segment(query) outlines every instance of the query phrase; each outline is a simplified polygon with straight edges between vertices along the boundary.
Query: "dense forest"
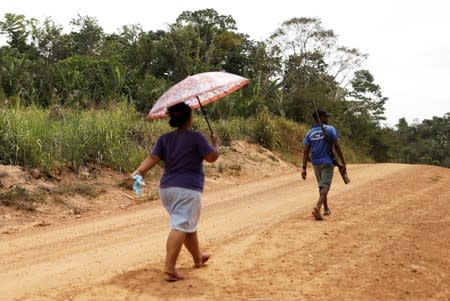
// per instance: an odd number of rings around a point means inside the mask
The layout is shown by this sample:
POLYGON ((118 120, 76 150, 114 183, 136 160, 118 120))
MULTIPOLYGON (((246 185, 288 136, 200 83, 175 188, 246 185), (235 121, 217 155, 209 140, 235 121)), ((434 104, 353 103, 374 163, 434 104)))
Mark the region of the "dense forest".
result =
MULTIPOLYGON (((43 20, 29 19, 22 15, 6 14, 0 21, 0 35, 7 43, 0 48, 0 112, 14 108, 36 107, 41 109, 68 108, 79 110, 106 109, 114 104, 124 102, 130 104, 139 112, 145 114, 153 104, 170 86, 190 75, 207 71, 225 71, 250 78, 248 87, 228 97, 227 101, 220 101, 208 106, 209 114, 213 121, 249 118, 262 111, 274 116, 301 124, 311 124, 312 102, 333 113, 332 119, 347 144, 353 149, 376 162, 393 162, 431 164, 450 167, 450 113, 414 124, 408 124, 402 117, 394 129, 384 126, 384 105, 388 101, 370 71, 360 68, 368 55, 357 49, 340 45, 336 34, 330 29, 324 28, 319 18, 293 18, 285 21, 266 41, 252 40, 248 35, 239 32, 232 16, 222 15, 211 8, 197 11, 184 11, 166 30, 146 31, 139 24, 125 25, 115 33, 106 33, 94 16, 77 16, 70 22, 71 30, 67 32, 50 18, 43 20)), ((0 145, 3 139, 5 128, 0 128, 0 145)), ((8 163, 5 159, 0 157, 0 163, 8 163)))

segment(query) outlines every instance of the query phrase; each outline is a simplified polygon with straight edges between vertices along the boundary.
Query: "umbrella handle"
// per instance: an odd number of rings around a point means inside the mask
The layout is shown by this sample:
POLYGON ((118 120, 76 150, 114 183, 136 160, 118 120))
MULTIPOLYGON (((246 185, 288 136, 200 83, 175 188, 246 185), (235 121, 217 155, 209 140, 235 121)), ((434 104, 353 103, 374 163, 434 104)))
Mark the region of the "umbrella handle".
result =
POLYGON ((198 96, 196 96, 198 102, 201 110, 207 123, 209 129, 211 134, 211 136, 212 138, 214 134, 211 126, 207 117, 206 111, 204 109, 198 96))

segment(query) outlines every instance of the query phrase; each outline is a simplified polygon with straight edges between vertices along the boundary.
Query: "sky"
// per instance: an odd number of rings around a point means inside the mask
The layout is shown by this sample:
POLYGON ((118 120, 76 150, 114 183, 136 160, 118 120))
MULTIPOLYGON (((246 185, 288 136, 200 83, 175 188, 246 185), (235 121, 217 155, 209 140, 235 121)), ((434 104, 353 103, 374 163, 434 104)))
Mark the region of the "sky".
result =
POLYGON ((216 0, 183 0, 143 1, 131 0, 121 1, 111 0, 107 1, 83 0, 64 1, 38 0, 2 0, 0 7, 0 17, 2 21, 5 13, 21 14, 28 18, 35 18, 42 22, 48 16, 69 31, 71 28, 68 22, 79 15, 95 17, 102 28, 108 33, 117 32, 123 25, 140 24, 145 31, 166 30, 183 11, 194 11, 209 8, 216 10, 220 15, 231 15, 236 22, 240 33, 248 34, 252 40, 263 40, 270 36, 284 21, 294 17, 315 17, 321 20, 324 28, 333 30, 338 36, 338 44, 357 49, 369 55, 362 68, 370 71, 385 97, 389 98, 385 106, 386 125, 393 128, 398 122, 399 118, 405 118, 409 124, 432 118, 434 116, 443 117, 450 109, 450 19, 447 14, 450 10, 450 0, 381 0, 375 1, 353 0, 278 0, 274 1, 216 0))

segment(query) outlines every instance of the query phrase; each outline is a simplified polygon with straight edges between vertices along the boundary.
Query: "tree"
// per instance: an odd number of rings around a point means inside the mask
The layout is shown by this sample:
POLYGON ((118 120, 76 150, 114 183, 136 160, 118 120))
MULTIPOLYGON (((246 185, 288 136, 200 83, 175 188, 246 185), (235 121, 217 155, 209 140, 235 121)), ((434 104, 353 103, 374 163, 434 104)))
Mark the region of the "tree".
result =
POLYGON ((388 98, 383 96, 381 91, 381 87, 374 83, 374 78, 368 70, 360 70, 355 72, 355 77, 351 80, 352 90, 347 93, 350 98, 351 104, 350 109, 353 113, 368 117, 373 124, 379 124, 381 121, 387 119, 383 116, 385 110, 384 106, 388 98))
POLYGON ((246 36, 235 33, 236 23, 232 17, 220 15, 213 9, 206 9, 193 12, 185 11, 177 18, 176 23, 170 25, 169 31, 165 37, 164 46, 165 59, 173 64, 167 75, 177 81, 182 79, 189 75, 197 73, 215 70, 225 70, 225 68, 234 69, 233 71, 243 67, 238 61, 243 59, 241 55, 243 42, 246 36))
POLYGON ((41 26, 37 26, 34 31, 34 39, 35 46, 38 51, 40 55, 53 62, 61 58, 60 55, 61 51, 57 51, 63 47, 61 47, 63 42, 62 38, 63 34, 61 25, 57 24, 50 18, 46 18, 41 26))
POLYGON ((231 16, 219 15, 218 12, 213 9, 205 9, 192 12, 190 11, 185 11, 180 14, 176 20, 176 23, 182 26, 193 25, 197 25, 200 36, 205 39, 205 45, 207 49, 214 41, 214 36, 215 32, 233 31, 237 30, 235 21, 231 16))
POLYGON ((431 119, 427 119, 420 122, 409 125, 404 118, 400 119, 395 133, 398 143, 395 147, 395 152, 397 160, 404 163, 417 163, 438 165, 446 167, 450 167, 450 150, 449 146, 450 142, 450 113, 446 113, 443 117, 437 117, 435 116, 431 119))
POLYGON ((26 58, 24 54, 19 53, 17 48, 12 48, 7 51, 3 51, 3 55, 0 60, 0 71, 2 82, 2 87, 7 97, 15 96, 19 96, 23 95, 23 92, 26 87, 26 83, 29 76, 28 67, 31 62, 26 58))
POLYGON ((277 87, 277 95, 275 101, 278 105, 280 113, 290 112, 290 118, 299 121, 305 121, 312 111, 310 103, 314 101, 323 106, 331 106, 332 101, 343 100, 345 95, 342 85, 346 81, 348 74, 362 62, 365 56, 355 49, 350 49, 337 45, 337 37, 333 31, 324 28, 320 20, 316 18, 293 18, 286 21, 269 37, 268 44, 271 55, 282 63, 278 74, 274 75, 273 79, 277 87), (309 108, 306 112, 304 108, 309 108))
POLYGON ((34 48, 29 44, 33 32, 36 27, 37 19, 26 19, 24 15, 18 15, 9 13, 5 13, 5 21, 0 21, 0 34, 3 34, 7 36, 7 42, 11 48, 15 48, 21 53, 27 54, 27 56, 35 56, 34 48))
POLYGON ((83 16, 78 15, 78 18, 70 20, 70 24, 79 29, 77 31, 72 31, 70 35, 72 42, 73 55, 94 55, 98 54, 98 51, 104 36, 104 32, 101 26, 99 26, 96 18, 88 16, 81 17, 83 16))
MULTIPOLYGON (((316 18, 291 18, 283 23, 269 38, 269 45, 275 53, 281 57, 284 62, 288 61, 290 57, 303 57, 308 54, 320 55, 326 64, 326 74, 341 85, 345 83, 351 71, 357 68, 368 57, 354 48, 350 48, 337 45, 337 35, 331 30, 324 28, 320 19, 316 18)), ((308 61, 303 61, 302 64, 308 64, 308 61)))
POLYGON ((122 27, 118 34, 106 35, 103 41, 101 52, 101 56, 107 58, 113 58, 119 62, 127 66, 132 67, 130 66, 136 67, 142 65, 141 59, 138 53, 138 46, 140 41, 145 34, 140 24, 133 24, 131 25, 126 25, 122 27))

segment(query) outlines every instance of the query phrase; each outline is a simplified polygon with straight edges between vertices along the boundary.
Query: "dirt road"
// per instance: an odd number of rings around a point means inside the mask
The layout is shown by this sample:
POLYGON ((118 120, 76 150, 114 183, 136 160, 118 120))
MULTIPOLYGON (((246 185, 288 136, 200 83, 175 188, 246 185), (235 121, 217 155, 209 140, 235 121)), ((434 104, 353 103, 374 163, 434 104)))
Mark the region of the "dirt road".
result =
POLYGON ((0 236, 0 300, 450 300, 450 170, 438 167, 392 164, 350 165, 349 171, 352 181, 348 186, 336 177, 329 198, 332 214, 323 221, 313 221, 311 210, 318 195, 311 171, 306 181, 300 180, 298 171, 241 183, 230 187, 207 186, 203 199, 203 208, 199 232, 202 246, 213 254, 209 265, 202 269, 191 269, 192 263, 187 252, 183 250, 179 260, 179 269, 187 280, 171 283, 164 282, 162 271, 167 231, 167 216, 158 202, 147 203, 114 215, 85 218, 69 223, 0 236))

